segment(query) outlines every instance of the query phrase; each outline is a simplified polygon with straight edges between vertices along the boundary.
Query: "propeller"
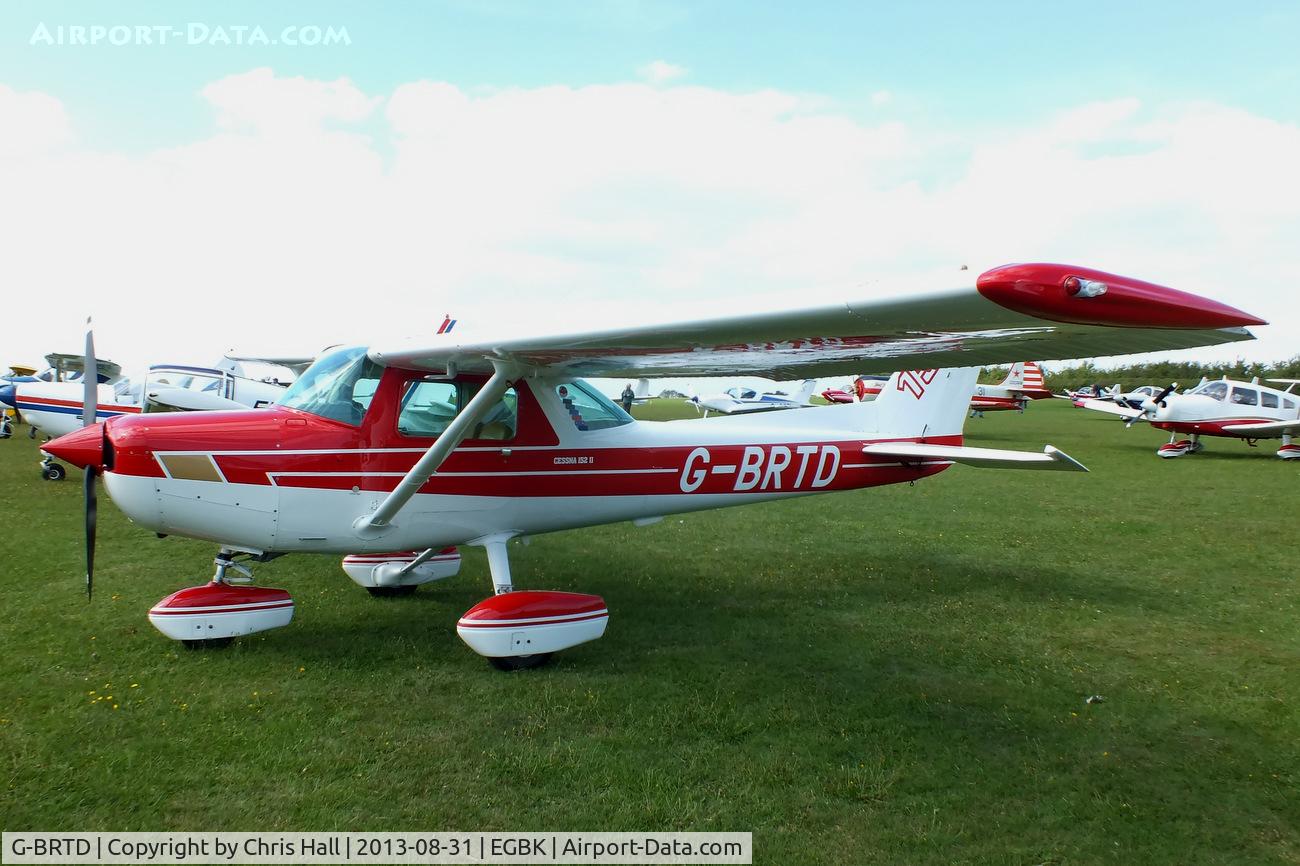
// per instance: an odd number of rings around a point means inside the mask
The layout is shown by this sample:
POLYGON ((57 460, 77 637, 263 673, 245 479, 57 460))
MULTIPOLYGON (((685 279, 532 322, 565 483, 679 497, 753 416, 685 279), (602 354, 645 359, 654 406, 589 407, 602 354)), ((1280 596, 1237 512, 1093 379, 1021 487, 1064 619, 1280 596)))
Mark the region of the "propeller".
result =
POLYGON ((1167 406, 1166 398, 1178 387, 1177 383, 1172 383, 1167 386, 1154 397, 1143 401, 1141 405, 1141 414, 1127 420, 1126 427, 1130 427, 1139 420, 1149 420, 1155 417, 1158 408, 1163 408, 1167 406))
MULTIPOLYGON (((92 598, 97 515, 96 483, 99 468, 92 464, 86 466, 83 487, 84 496, 86 559, 86 589, 88 601, 92 598)), ((83 373, 84 392, 82 417, 83 427, 95 424, 97 415, 98 369, 94 350, 92 321, 88 316, 86 334, 83 373)))

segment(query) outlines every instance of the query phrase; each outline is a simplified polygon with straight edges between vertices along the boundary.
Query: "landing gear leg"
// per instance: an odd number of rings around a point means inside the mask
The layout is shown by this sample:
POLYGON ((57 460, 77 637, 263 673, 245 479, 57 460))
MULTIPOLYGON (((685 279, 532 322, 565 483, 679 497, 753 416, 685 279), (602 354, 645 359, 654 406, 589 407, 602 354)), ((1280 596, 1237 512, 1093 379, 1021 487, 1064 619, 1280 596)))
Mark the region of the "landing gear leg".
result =
MULTIPOLYGON (((253 579, 252 571, 249 567, 235 561, 235 553, 223 549, 214 560, 215 571, 211 583, 217 585, 252 583, 253 579), (227 577, 227 571, 232 569, 238 573, 240 577, 227 577)), ((212 649, 221 649, 230 646, 234 640, 233 636, 196 639, 185 639, 180 642, 189 650, 212 649)))
POLYGON ((1204 449, 1204 445, 1200 439, 1200 434, 1194 433, 1190 437, 1191 444, 1188 450, 1188 453, 1198 453, 1204 449))
MULTIPOLYGON (((495 595, 503 595, 514 591, 510 569, 507 545, 510 537, 504 536, 487 540, 484 544, 494 588, 495 595)), ((488 661, 495 669, 503 671, 511 671, 538 668, 548 663, 553 653, 545 652, 516 656, 489 657, 488 661)))
POLYGON ((46 480, 55 481, 61 480, 66 477, 66 468, 60 464, 55 462, 52 457, 46 456, 42 460, 40 465, 42 478, 46 480))

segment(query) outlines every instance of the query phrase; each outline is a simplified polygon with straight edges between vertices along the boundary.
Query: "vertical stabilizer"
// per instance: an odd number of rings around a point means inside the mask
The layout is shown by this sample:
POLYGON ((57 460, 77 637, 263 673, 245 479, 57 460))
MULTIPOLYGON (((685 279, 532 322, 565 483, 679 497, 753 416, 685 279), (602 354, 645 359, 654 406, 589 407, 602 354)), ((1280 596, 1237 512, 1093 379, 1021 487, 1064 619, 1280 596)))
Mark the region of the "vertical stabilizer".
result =
POLYGON ((894 374, 885 384, 880 394, 871 405, 875 407, 875 433, 882 437, 948 436, 961 433, 971 398, 975 389, 979 368, 970 367, 934 370, 905 371, 894 374))

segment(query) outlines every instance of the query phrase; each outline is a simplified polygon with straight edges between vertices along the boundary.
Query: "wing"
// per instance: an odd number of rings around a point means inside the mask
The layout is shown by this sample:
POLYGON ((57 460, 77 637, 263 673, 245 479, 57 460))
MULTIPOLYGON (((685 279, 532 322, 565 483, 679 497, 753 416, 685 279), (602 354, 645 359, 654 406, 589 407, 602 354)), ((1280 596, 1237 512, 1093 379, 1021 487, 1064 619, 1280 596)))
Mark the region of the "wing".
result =
POLYGON ((1119 416, 1128 419, 1137 419, 1146 417, 1143 412, 1125 405, 1106 400, 1087 399, 1078 404, 1083 408, 1119 416))
POLYGON ((1255 436, 1265 438, 1286 435, 1294 435, 1300 432, 1300 420, 1293 419, 1284 421, 1235 424, 1225 425, 1222 430, 1230 433, 1248 436, 1255 436))
POLYGON ((508 337, 462 322, 453 337, 450 328, 413 345, 372 347, 369 357, 384 365, 427 370, 491 371, 494 361, 515 365, 521 372, 610 377, 756 375, 780 380, 907 369, 997 364, 1032 357, 1046 360, 1098 356, 1213 345, 1253 338, 1242 326, 1263 322, 1238 310, 1195 295, 1097 271, 1061 265, 1009 265, 982 274, 973 288, 816 308, 649 325, 636 322, 607 330, 546 336, 508 337))
POLYGON ((241 410, 250 408, 246 405, 209 392, 194 391, 181 388, 160 387, 149 391, 146 395, 148 402, 171 409, 183 411, 228 410, 241 410))
MULTIPOLYGON (((65 372, 83 372, 85 364, 84 355, 77 355, 62 353, 52 353, 44 356, 50 367, 65 372)), ((96 359, 97 374, 105 382, 112 382, 121 377, 121 367, 117 363, 104 359, 96 359)))
POLYGON ((274 357, 241 356, 228 354, 223 357, 234 362, 251 362, 283 367, 292 371, 296 376, 300 376, 314 362, 315 358, 298 356, 274 357))

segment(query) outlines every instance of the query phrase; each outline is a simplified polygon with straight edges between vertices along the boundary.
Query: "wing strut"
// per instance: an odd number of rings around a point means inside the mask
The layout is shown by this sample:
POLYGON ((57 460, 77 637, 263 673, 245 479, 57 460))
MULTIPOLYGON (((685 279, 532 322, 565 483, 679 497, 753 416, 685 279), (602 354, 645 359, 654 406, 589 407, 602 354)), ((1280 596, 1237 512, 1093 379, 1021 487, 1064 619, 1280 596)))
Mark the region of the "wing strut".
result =
POLYGON ((424 484, 434 475, 445 459, 468 435, 487 413, 504 395, 510 386, 513 370, 501 361, 493 360, 494 373, 491 377, 405 476, 399 482, 396 487, 371 515, 363 515, 353 524, 357 534, 364 538, 372 538, 382 534, 396 515, 424 484))

